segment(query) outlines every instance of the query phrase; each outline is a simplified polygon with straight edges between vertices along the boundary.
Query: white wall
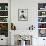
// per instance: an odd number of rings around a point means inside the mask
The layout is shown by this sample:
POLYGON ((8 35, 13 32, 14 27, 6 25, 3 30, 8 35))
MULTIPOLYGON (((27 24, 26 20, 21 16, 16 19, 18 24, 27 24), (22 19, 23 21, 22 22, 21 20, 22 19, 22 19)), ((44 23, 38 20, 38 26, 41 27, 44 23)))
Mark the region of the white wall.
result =
POLYGON ((26 29, 30 27, 29 26, 33 25, 31 24, 35 25, 36 28, 37 23, 36 25, 37 21, 37 2, 30 0, 12 0, 11 3, 11 12, 12 18, 11 16, 12 23, 13 21, 16 26, 17 30, 28 30, 26 29), (28 7, 28 21, 18 21, 18 9, 27 9, 28 7), (32 2, 33 2, 33 3, 32 4, 32 2))
MULTIPOLYGON (((38 32, 37 32, 38 30, 37 30, 37 27, 38 27, 38 20, 37 20, 38 19, 37 16, 38 16, 38 3, 46 3, 46 0, 11 0, 11 22, 13 22, 16 26, 17 29, 16 31, 18 30, 19 33, 19 30, 23 30, 24 31, 24 30, 27 30, 29 26, 33 24, 35 26, 35 31, 37 34, 34 35, 35 36, 35 35, 38 35, 38 32), (18 21, 18 9, 20 8, 20 9, 27 9, 28 8, 28 21, 18 21)), ((35 38, 33 38, 33 46, 41 46, 41 45, 38 45, 42 43, 43 44, 44 43, 43 40, 41 40, 42 38, 38 38, 36 36, 37 40, 35 38), (38 43, 40 43, 38 44, 38 43)), ((34 33, 33 34, 34 34, 34 33)), ((43 46, 43 45, 42 46, 43 46)))
POLYGON ((36 30, 38 26, 37 22, 38 24, 38 18, 37 20, 38 12, 38 3, 41 3, 39 2, 44 3, 46 2, 46 0, 11 0, 11 23, 12 21, 15 25, 17 30, 26 30, 30 27, 28 26, 34 25, 36 30), (28 21, 18 21, 18 9, 27 9, 28 7, 28 21))

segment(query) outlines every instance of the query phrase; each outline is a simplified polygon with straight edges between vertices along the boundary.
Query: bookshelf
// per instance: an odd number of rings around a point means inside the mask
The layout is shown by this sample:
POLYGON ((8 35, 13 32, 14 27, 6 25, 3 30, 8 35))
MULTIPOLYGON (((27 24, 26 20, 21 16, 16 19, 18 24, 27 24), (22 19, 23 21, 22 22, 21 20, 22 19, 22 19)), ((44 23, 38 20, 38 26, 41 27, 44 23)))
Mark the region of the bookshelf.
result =
POLYGON ((0 3, 0 35, 5 35, 5 37, 8 37, 8 3, 0 3))
POLYGON ((38 27, 39 37, 46 37, 46 3, 38 3, 38 27), (43 32, 44 32, 44 33, 43 34, 43 32))

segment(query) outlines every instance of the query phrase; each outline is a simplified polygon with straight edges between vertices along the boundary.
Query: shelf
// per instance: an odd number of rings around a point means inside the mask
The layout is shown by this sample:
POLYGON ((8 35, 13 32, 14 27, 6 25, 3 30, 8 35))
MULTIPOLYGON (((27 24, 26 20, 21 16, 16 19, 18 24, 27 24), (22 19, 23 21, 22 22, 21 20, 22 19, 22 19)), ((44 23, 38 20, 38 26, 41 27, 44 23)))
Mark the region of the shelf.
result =
POLYGON ((37 22, 40 23, 46 23, 46 22, 37 22))
POLYGON ((37 16, 40 17, 46 17, 46 15, 42 16, 37 16))
POLYGON ((1 11, 9 11, 7 10, 0 10, 1 11))
POLYGON ((40 11, 46 11, 46 10, 37 10, 40 11))
POLYGON ((0 16, 1 17, 9 17, 7 16, 0 16))
POLYGON ((0 22, 1 23, 9 23, 7 22, 0 22))
POLYGON ((46 29, 46 28, 37 28, 40 29, 46 29))

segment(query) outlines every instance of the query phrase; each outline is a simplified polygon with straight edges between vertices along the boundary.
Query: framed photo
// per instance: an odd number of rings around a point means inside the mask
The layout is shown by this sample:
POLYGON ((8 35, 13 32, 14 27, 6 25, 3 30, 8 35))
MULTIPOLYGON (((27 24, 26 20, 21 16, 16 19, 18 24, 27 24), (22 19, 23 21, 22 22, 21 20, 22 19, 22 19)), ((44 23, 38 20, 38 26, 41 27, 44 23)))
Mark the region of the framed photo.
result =
POLYGON ((18 9, 18 21, 28 21, 28 9, 18 9))

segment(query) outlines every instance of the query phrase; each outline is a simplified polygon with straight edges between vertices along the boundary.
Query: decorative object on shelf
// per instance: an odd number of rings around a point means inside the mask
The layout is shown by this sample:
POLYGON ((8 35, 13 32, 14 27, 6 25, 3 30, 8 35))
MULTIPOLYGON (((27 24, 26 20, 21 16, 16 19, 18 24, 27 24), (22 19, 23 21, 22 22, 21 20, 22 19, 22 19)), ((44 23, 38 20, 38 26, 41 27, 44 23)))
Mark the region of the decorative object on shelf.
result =
POLYGON ((0 9, 1 11, 1 7, 0 5, 0 9))
POLYGON ((16 26, 12 23, 11 24, 11 30, 16 30, 16 26))
POLYGON ((0 17, 0 22, 8 22, 8 19, 7 21, 8 17, 0 17))
POLYGON ((38 11, 38 16, 46 16, 46 11, 38 11))
POLYGON ((29 30, 34 30, 35 27, 32 25, 30 27, 29 25, 29 30))
POLYGON ((8 37, 8 23, 0 23, 0 35, 5 35, 5 37, 8 37))
POLYGON ((46 28, 46 23, 38 23, 38 28, 46 28))
POLYGON ((46 17, 38 17, 38 22, 46 22, 46 17))
POLYGON ((45 15, 45 12, 42 12, 42 15, 45 15))
POLYGON ((5 6, 5 10, 8 10, 8 6, 5 6))
POLYGON ((8 3, 0 3, 0 10, 8 10, 8 3))
POLYGON ((42 12, 42 16, 46 16, 46 11, 42 11, 41 14, 42 12))
POLYGON ((18 9, 18 20, 21 21, 27 21, 28 19, 28 9, 18 9))
POLYGON ((8 11, 0 11, 0 16, 8 16, 8 11))
POLYGON ((39 37, 46 37, 46 29, 39 29, 39 37))
POLYGON ((46 10, 46 3, 38 3, 38 10, 46 10))
POLYGON ((8 23, 0 23, 0 29, 3 30, 8 30, 8 23))
POLYGON ((40 10, 44 10, 44 8, 40 8, 40 10))

